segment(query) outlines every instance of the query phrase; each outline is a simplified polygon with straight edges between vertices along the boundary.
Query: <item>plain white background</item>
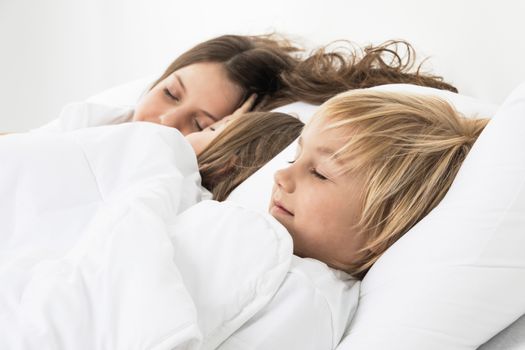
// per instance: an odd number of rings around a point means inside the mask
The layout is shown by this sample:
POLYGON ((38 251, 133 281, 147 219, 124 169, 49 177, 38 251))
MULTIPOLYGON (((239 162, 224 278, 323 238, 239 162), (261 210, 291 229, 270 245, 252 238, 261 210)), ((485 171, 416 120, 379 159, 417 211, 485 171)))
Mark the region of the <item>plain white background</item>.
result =
POLYGON ((107 88, 147 76, 159 74, 180 53, 201 41, 225 33, 258 34, 276 31, 287 35, 310 48, 338 39, 349 39, 359 44, 379 43, 388 39, 399 38, 406 39, 414 45, 420 58, 431 56, 424 68, 442 76, 457 86, 461 93, 498 103, 520 82, 525 80, 525 48, 523 16, 525 12, 525 2, 510 0, 457 1, 453 0, 428 1, 406 0, 347 1, 339 0, 306 1, 302 0, 229 1, 119 0, 0 0, 0 131, 24 131, 41 125, 57 116, 62 106, 68 102, 82 100, 107 88))

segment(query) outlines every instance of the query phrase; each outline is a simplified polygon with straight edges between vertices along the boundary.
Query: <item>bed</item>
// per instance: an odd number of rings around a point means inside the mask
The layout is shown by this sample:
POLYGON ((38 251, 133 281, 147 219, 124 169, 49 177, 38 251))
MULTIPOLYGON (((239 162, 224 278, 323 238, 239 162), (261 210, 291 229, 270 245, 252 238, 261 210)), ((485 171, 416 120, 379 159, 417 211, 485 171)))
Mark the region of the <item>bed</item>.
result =
MULTIPOLYGON (((183 146, 175 142, 177 131, 150 125, 105 127, 74 130, 61 137, 49 131, 32 131, 42 140, 23 151, 34 156, 34 163, 12 154, 5 143, 24 143, 23 137, 4 142, 0 159, 9 159, 19 173, 2 173, 2 193, 16 199, 18 214, 33 215, 31 220, 14 220, 5 201, 1 221, 10 223, 22 237, 28 232, 38 236, 27 253, 25 243, 8 236, 10 244, 0 254, 0 283, 3 287, 0 302, 0 326, 8 332, 0 340, 1 348, 29 348, 268 349, 484 349, 517 349, 525 345, 525 174, 525 159, 520 152, 525 146, 525 85, 519 85, 501 106, 454 93, 407 85, 386 85, 377 89, 438 95, 448 100, 466 116, 484 116, 493 118, 468 157, 445 200, 382 256, 361 283, 316 261, 292 256, 290 238, 265 214, 274 172, 293 156, 294 143, 248 179, 232 193, 224 205, 205 200, 196 183, 196 175, 188 164, 177 166, 146 155, 154 150, 167 160, 175 157, 170 152, 183 146), (57 204, 52 211, 23 201, 34 193, 11 193, 14 176, 57 204), (80 162, 66 181, 38 155, 54 148, 65 149, 52 164, 67 160, 80 162), (48 222, 62 222, 65 217, 76 217, 72 225, 53 232, 41 231, 48 222), (101 156, 100 150, 116 146, 121 152, 118 157, 101 156), (124 150, 139 141, 151 147, 127 154, 124 150), (81 197, 73 197, 69 188, 85 188, 81 197), (48 238, 58 243, 53 250, 46 249, 48 238), (35 166, 29 172, 38 176, 24 178, 28 166, 35 166), (35 227, 18 227, 20 222, 32 223, 35 227), (186 192, 172 190, 184 187, 186 192)), ((131 107, 152 79, 146 78, 112 89, 87 99, 86 104, 131 107)), ((317 107, 297 102, 279 109, 307 120, 317 107)))

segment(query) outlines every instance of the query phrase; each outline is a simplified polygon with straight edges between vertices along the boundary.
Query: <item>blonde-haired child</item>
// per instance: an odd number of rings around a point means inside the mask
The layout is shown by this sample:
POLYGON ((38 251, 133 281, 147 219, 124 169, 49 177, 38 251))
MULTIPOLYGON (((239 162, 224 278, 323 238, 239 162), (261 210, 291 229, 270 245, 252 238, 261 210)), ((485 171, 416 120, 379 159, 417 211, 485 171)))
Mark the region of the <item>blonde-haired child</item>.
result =
POLYGON ((287 228, 293 238, 295 255, 316 258, 335 268, 345 271, 361 279, 382 253, 426 215, 442 200, 470 149, 487 123, 487 119, 465 119, 444 100, 427 96, 365 90, 356 90, 335 96, 324 104, 302 130, 296 156, 291 165, 275 174, 270 213, 287 228))

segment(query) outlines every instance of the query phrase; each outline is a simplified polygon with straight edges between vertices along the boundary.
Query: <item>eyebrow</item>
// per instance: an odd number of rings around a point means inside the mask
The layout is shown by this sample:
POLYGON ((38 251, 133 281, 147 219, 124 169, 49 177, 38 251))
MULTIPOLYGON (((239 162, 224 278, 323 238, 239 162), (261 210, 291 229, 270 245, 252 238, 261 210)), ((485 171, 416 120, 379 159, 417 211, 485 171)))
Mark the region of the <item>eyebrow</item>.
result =
POLYGON ((326 147, 321 146, 316 148, 316 151, 322 154, 326 154, 327 155, 332 156, 336 159, 338 158, 336 153, 335 151, 331 149, 326 147))
POLYGON ((185 94, 186 92, 186 88, 182 80, 178 74, 174 73, 174 75, 176 78, 182 89, 185 94))
MULTIPOLYGON (((176 79, 180 85, 184 93, 185 95, 187 91, 182 79, 181 78, 178 74, 174 73, 174 75, 176 79)), ((201 109, 200 111, 207 116, 216 122, 220 120, 220 118, 218 118, 210 113, 206 111, 201 109)))

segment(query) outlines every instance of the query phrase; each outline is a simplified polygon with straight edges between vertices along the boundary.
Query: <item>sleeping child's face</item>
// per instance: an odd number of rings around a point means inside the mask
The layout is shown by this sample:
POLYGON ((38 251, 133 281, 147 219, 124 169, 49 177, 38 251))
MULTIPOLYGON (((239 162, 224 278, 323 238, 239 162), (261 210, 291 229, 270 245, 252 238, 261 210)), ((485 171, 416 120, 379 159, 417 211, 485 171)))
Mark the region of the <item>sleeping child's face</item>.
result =
POLYGON ((354 261, 357 250, 361 248, 364 240, 356 227, 362 208, 363 177, 353 172, 342 172, 343 163, 339 159, 329 157, 343 146, 343 135, 336 130, 322 131, 318 121, 314 121, 303 130, 294 162, 287 168, 275 173, 273 192, 269 210, 271 215, 287 228, 292 237, 294 245, 294 253, 299 256, 318 259, 337 269, 346 270, 348 265, 354 261))

